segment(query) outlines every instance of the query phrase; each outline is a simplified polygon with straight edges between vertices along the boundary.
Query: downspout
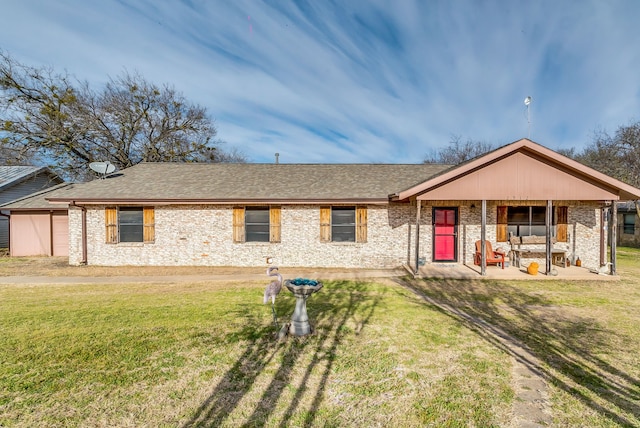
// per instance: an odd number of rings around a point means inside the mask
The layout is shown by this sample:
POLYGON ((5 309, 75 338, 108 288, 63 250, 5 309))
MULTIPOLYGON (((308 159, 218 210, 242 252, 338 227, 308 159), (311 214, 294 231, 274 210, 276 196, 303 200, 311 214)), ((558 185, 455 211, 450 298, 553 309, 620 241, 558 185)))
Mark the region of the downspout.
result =
POLYGON ((82 257, 81 264, 87 265, 87 245, 86 222, 86 208, 83 206, 76 205, 75 201, 71 201, 69 207, 76 207, 81 209, 81 235, 82 257))
POLYGON ((409 268, 411 261, 411 241, 412 233, 411 226, 412 226, 409 221, 408 223, 407 232, 407 257, 406 264, 409 268))

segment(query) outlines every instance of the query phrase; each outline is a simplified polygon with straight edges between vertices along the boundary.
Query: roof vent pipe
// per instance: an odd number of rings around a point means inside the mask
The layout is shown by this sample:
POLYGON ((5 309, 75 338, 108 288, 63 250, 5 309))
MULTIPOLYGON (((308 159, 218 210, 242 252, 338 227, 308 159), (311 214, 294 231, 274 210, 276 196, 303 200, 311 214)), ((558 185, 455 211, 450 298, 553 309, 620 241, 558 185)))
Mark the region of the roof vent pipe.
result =
POLYGON ((279 153, 275 153, 275 164, 279 164, 279 153))

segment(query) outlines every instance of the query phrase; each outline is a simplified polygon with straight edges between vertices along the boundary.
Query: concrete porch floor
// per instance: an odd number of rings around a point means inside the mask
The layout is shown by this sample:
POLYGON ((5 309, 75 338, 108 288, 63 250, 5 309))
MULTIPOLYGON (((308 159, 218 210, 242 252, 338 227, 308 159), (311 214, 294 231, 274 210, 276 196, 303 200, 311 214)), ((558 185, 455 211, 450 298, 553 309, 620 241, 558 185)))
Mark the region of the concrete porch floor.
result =
POLYGON ((481 276, 481 271, 480 266, 457 263, 430 263, 419 267, 418 277, 426 278, 461 279, 489 279, 512 280, 576 280, 615 281, 620 279, 619 275, 614 276, 597 274, 592 272, 587 268, 572 266, 565 268, 554 266, 551 267, 557 272, 557 275, 545 275, 543 265, 536 276, 528 274, 525 267, 520 267, 510 266, 503 269, 494 265, 486 267, 486 276, 481 276))

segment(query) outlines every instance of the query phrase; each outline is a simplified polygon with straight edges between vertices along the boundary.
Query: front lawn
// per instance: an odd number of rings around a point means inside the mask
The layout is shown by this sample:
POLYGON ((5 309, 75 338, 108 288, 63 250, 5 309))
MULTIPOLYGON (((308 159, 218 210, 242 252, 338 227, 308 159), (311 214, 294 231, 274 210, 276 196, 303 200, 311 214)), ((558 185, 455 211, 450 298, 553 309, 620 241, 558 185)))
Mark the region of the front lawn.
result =
MULTIPOLYGON (((317 333, 308 337, 275 342, 270 306, 261 304, 263 284, 214 283, 170 284, 0 286, 0 425, 5 426, 265 426, 421 426, 432 422, 439 426, 461 426, 472 420, 477 426, 502 425, 510 418, 509 359, 456 321, 421 303, 413 294, 390 283, 328 282, 322 291, 311 297, 307 308, 317 333)), ((293 311, 294 298, 284 289, 276 303, 282 319, 293 311)))
MULTIPOLYGON (((308 300, 309 317, 316 330, 312 336, 275 341, 270 305, 262 305, 262 290, 268 281, 254 283, 222 282, 92 285, 0 285, 0 426, 146 426, 150 427, 325 426, 467 427, 508 426, 513 419, 512 358, 478 329, 420 299, 414 290, 495 325, 522 341, 541 361, 550 389, 554 426, 640 426, 640 271, 638 250, 620 249, 618 255, 623 280, 616 282, 407 281, 409 288, 390 281, 330 281, 308 300)), ((284 288, 275 305, 282 322, 293 312, 294 297, 284 288)))
MULTIPOLYGON (((547 379, 550 389, 554 426, 587 427, 640 426, 640 249, 618 248, 618 271, 623 279, 619 281, 598 281, 596 275, 594 281, 415 281, 416 287, 428 296, 440 302, 444 302, 505 331, 523 343, 542 362, 541 373, 547 379)), ((482 327, 472 326, 482 334, 482 327)))

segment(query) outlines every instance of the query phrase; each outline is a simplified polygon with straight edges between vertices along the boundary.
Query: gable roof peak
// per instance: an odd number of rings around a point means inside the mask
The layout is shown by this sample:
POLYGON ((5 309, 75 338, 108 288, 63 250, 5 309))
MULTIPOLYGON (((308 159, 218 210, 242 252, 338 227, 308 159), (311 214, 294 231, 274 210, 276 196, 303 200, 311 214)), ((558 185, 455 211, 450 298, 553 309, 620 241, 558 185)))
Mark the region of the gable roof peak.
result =
POLYGON ((444 183, 456 180, 475 171, 487 167, 496 162, 519 153, 535 158, 539 161, 583 178, 584 180, 597 183, 602 186, 615 189, 620 199, 640 199, 640 189, 636 188, 600 172, 546 147, 527 138, 523 138, 463 163, 398 194, 397 199, 404 200, 424 193, 444 183))

